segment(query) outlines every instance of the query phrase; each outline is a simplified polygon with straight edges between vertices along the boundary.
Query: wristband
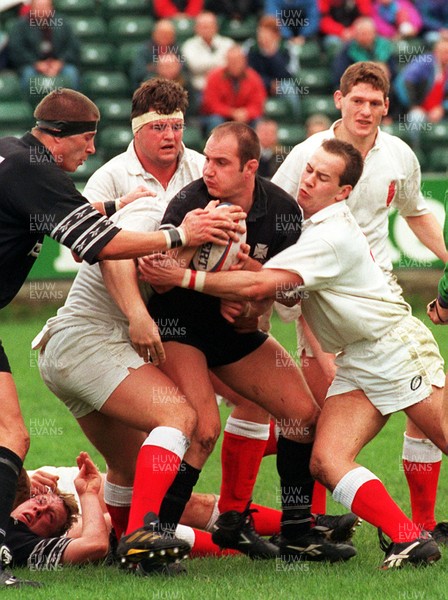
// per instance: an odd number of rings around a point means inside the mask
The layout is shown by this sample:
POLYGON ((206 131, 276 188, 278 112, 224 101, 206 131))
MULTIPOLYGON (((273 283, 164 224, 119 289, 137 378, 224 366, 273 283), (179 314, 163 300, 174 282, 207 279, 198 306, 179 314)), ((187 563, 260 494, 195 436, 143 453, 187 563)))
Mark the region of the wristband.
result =
POLYGON ((186 269, 181 283, 181 287, 193 290, 198 292, 202 292, 204 288, 206 275, 205 271, 197 271, 190 269, 186 269))
POLYGON ((175 227, 170 229, 165 229, 159 230, 164 234, 167 246, 166 250, 179 247, 183 245, 181 234, 175 227))
POLYGON ((116 201, 111 200, 113 201, 104 201, 103 204, 106 216, 111 217, 116 211, 117 210, 116 205, 116 201))
POLYGON ((165 249, 170 249, 171 247, 171 240, 170 236, 168 232, 168 230, 160 230, 164 235, 166 243, 167 248, 165 249))
POLYGON ((182 246, 186 246, 187 244, 187 236, 185 230, 180 226, 176 228, 178 232, 181 240, 181 244, 182 246))
POLYGON ((191 269, 186 269, 184 273, 183 279, 181 283, 180 287, 184 288, 188 288, 192 271, 191 269))
POLYGON ((174 228, 175 229, 171 229, 167 230, 168 234, 170 238, 171 244, 170 248, 174 248, 182 246, 183 244, 182 240, 181 235, 178 229, 174 228))
POLYGON ((116 211, 119 211, 120 209, 120 205, 121 199, 119 198, 118 197, 115 201, 115 207, 116 211))

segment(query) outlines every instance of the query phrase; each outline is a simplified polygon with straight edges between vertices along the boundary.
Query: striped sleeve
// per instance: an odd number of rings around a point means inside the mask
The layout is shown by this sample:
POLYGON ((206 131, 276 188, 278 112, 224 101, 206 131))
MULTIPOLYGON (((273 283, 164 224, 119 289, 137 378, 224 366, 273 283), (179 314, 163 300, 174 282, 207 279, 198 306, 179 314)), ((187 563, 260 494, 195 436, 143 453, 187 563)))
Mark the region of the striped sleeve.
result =
POLYGON ((56 538, 45 538, 38 542, 30 554, 27 563, 28 567, 34 570, 56 570, 60 564, 64 551, 72 540, 72 538, 62 537, 56 538))
POLYGON ((120 230, 114 224, 101 214, 89 204, 83 203, 61 219, 54 227, 50 233, 51 237, 60 243, 68 247, 82 259, 91 264, 95 262, 99 253, 107 244, 120 230))

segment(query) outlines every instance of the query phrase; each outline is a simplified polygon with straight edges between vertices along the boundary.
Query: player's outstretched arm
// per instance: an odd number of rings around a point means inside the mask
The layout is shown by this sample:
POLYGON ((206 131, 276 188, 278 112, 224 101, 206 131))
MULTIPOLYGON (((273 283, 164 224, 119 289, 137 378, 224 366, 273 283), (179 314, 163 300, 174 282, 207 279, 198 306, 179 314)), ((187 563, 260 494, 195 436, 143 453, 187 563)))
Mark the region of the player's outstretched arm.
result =
MULTIPOLYGON (((225 215, 223 211, 210 211, 198 210, 189 212, 189 218, 184 220, 182 226, 168 232, 164 231, 145 233, 122 230, 105 245, 98 255, 99 260, 114 259, 126 259, 135 258, 159 251, 164 251, 172 247, 189 245, 198 246, 204 243, 210 242, 225 246, 232 232, 239 231, 239 224, 232 219, 238 218, 238 213, 232 214, 231 218, 225 215), (172 231, 176 232, 174 239, 172 231)), ((240 211, 241 219, 245 218, 245 213, 240 211)))
POLYGON ((140 275, 143 280, 160 285, 173 285, 198 291, 230 300, 240 301, 261 300, 268 298, 279 298, 285 291, 293 289, 302 283, 300 276, 290 272, 276 269, 266 269, 257 272, 247 271, 241 271, 213 273, 206 273, 202 271, 194 271, 180 267, 174 259, 160 254, 156 254, 148 258, 144 264, 139 266, 140 275))

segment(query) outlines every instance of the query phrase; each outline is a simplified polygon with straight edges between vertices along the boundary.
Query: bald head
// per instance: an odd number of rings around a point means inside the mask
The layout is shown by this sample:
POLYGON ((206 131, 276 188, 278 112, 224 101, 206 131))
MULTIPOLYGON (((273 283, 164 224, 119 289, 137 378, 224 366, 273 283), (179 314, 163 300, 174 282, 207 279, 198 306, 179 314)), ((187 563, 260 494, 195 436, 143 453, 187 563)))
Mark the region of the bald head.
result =
POLYGON ((228 51, 226 57, 226 69, 228 74, 232 77, 238 78, 242 76, 247 67, 247 59, 245 54, 240 46, 234 44, 228 51))

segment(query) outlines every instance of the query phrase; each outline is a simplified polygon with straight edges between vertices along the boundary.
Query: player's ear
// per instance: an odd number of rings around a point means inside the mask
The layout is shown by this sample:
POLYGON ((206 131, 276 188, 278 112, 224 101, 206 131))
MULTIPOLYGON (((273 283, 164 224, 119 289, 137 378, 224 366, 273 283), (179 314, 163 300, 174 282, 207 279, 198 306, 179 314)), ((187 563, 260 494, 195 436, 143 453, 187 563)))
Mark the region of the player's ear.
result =
POLYGON ((245 167, 247 172, 251 174, 255 174, 258 169, 259 165, 259 162, 255 159, 250 159, 250 160, 246 162, 245 167))
POLYGON ((349 195, 353 188, 354 187, 348 184, 347 184, 343 186, 342 186, 340 191, 335 197, 337 201, 345 200, 349 195))
POLYGON ((340 90, 336 90, 333 95, 335 106, 336 108, 340 109, 341 107, 341 100, 343 96, 341 91, 340 90))
POLYGON ((388 96, 385 100, 385 105, 382 116, 384 117, 385 116, 388 114, 389 106, 389 99, 388 96))

